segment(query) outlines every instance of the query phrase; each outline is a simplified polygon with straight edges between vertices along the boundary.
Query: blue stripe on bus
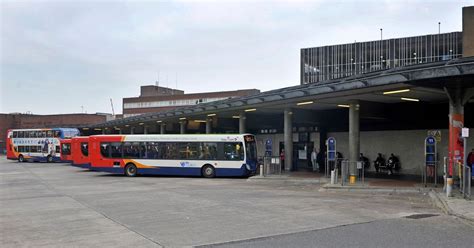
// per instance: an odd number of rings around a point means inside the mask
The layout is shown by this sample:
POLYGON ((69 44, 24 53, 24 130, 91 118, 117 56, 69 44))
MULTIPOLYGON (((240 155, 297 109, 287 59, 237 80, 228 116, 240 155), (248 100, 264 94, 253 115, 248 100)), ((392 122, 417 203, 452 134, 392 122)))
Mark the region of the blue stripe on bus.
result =
POLYGON ((76 167, 89 169, 91 167, 90 163, 78 164, 71 163, 71 165, 76 167))
MULTIPOLYGON (((137 171, 138 174, 151 175, 163 175, 186 176, 201 176, 201 168, 193 168, 171 167, 158 167, 156 168, 138 168, 137 171)), ((248 172, 244 164, 239 168, 216 168, 216 176, 220 177, 245 176, 248 172)), ((116 167, 90 167, 90 169, 96 171, 100 171, 119 174, 124 174, 124 168, 116 167)))

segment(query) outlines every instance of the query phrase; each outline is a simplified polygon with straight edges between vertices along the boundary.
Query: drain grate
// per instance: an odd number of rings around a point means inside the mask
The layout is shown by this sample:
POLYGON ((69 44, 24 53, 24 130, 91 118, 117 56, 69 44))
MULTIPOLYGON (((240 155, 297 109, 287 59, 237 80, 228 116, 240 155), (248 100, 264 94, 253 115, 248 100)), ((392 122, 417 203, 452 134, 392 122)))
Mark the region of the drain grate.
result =
POLYGON ((412 219, 420 219, 427 218, 431 217, 438 216, 438 214, 412 214, 414 215, 405 216, 405 218, 412 219))

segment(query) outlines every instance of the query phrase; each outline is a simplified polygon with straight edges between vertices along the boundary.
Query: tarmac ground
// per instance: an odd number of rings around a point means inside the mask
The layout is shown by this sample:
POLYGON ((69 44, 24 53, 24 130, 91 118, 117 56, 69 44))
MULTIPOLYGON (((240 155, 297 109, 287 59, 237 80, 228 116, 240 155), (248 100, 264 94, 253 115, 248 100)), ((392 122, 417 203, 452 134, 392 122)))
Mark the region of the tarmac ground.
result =
MULTIPOLYGON (((20 163, 0 158, 0 247, 62 247, 66 246, 85 247, 170 247, 211 245, 220 246, 249 246, 287 247, 294 243, 299 246, 314 246, 313 240, 319 240, 322 247, 332 246, 327 233, 340 233, 348 238, 355 228, 362 232, 359 245, 374 246, 395 241, 411 228, 424 233, 445 233, 446 236, 435 235, 431 247, 444 244, 451 233, 442 231, 445 225, 447 230, 461 230, 456 237, 458 247, 473 243, 472 235, 463 235, 463 231, 472 234, 474 229, 456 217, 445 214, 433 205, 429 196, 422 193, 400 193, 340 192, 320 191, 321 184, 297 184, 277 180, 267 181, 250 181, 244 178, 215 178, 142 176, 133 178, 81 169, 62 163, 20 163), (385 231, 398 234, 387 239, 381 234, 385 231), (406 217, 421 215, 431 217, 418 220, 406 217), (379 234, 379 239, 371 243, 372 234, 379 234)), ((339 244, 345 244, 344 239, 338 239, 339 244)), ((399 243, 409 245, 415 243, 399 243)))

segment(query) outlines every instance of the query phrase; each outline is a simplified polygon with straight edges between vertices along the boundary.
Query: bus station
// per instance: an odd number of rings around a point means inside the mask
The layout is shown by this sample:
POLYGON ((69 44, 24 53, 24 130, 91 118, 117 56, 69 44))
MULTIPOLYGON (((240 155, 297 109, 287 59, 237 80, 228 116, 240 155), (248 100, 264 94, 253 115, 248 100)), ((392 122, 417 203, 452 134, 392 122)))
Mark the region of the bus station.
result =
MULTIPOLYGON (((435 135, 437 140, 437 174, 443 175, 443 157, 448 157, 448 147, 451 142, 456 143, 460 133, 459 122, 464 120, 464 126, 472 126, 474 115, 472 99, 474 92, 473 83, 474 77, 474 60, 470 58, 462 58, 454 61, 430 63, 360 75, 313 85, 309 84, 270 91, 247 97, 226 100, 155 114, 148 114, 82 128, 85 133, 121 134, 212 133, 255 133, 258 143, 258 154, 261 158, 266 155, 277 156, 284 150, 285 160, 284 171, 308 171, 311 166, 309 159, 311 151, 315 148, 325 151, 327 138, 332 137, 337 141, 337 151, 350 161, 358 161, 361 152, 373 163, 379 152, 387 158, 393 153, 401 160, 398 175, 421 177, 424 167, 424 144, 426 136, 435 135), (452 127, 452 135, 448 130, 452 127)), ((474 140, 470 137, 467 142, 471 145, 474 140)), ((376 171, 372 164, 368 171, 376 171)))

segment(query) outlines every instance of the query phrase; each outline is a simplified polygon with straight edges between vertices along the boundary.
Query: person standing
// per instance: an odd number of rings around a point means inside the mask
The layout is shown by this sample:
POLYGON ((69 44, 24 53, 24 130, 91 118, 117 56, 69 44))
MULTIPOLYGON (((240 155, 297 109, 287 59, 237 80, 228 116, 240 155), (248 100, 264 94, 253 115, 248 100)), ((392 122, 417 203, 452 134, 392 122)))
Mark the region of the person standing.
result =
POLYGON ((286 150, 282 149, 280 155, 281 170, 284 171, 285 169, 285 151, 286 150))
POLYGON ((317 150, 318 149, 314 148, 311 154, 311 160, 313 171, 314 172, 319 171, 319 167, 317 161, 317 150))
POLYGON ((474 175, 474 170, 473 172, 474 166, 474 147, 468 155, 467 160, 468 167, 469 165, 471 169, 471 175, 474 175))

